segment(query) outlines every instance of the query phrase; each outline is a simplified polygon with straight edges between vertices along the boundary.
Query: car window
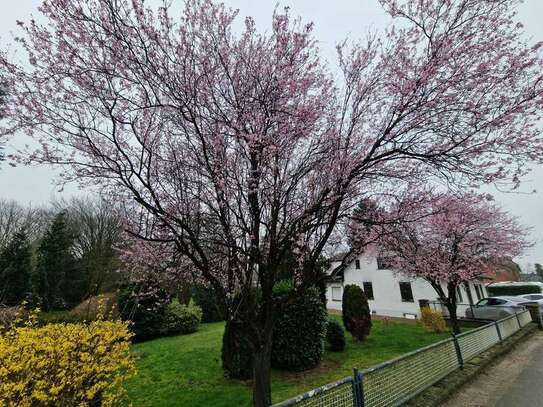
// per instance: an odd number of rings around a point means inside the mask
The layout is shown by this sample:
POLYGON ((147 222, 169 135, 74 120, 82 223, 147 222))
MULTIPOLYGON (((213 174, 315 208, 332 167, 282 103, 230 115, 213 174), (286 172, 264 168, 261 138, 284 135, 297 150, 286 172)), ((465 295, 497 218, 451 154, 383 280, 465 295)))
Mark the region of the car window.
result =
POLYGON ((533 295, 529 295, 529 299, 534 300, 539 300, 543 299, 543 295, 537 294, 531 294, 533 295))
POLYGON ((507 301, 503 300, 504 299, 490 298, 488 301, 487 305, 492 306, 502 305, 506 304, 507 301))
POLYGON ((478 301, 476 305, 479 306, 483 306, 488 305, 489 299, 483 299, 479 301, 478 301))

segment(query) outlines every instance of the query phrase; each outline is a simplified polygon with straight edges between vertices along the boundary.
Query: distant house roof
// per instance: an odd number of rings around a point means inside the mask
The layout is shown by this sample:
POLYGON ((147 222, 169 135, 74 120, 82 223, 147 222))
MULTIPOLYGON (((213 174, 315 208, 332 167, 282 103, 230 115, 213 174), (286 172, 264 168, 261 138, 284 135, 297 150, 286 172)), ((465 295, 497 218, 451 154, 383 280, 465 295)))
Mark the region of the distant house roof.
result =
POLYGON ((338 261, 342 262, 346 256, 347 256, 351 253, 348 251, 341 251, 343 252, 339 252, 330 257, 329 261, 332 262, 338 262, 338 261))

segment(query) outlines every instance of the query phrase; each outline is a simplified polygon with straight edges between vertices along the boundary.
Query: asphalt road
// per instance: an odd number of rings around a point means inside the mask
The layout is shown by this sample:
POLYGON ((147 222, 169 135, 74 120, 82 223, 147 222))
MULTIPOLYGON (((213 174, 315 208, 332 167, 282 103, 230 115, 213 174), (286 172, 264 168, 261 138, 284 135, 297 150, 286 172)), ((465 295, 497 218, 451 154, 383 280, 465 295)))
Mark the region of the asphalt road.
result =
POLYGON ((497 362, 490 366, 474 380, 461 388, 457 392, 443 407, 543 407, 543 333, 537 333, 527 340, 519 344, 513 351, 497 362))

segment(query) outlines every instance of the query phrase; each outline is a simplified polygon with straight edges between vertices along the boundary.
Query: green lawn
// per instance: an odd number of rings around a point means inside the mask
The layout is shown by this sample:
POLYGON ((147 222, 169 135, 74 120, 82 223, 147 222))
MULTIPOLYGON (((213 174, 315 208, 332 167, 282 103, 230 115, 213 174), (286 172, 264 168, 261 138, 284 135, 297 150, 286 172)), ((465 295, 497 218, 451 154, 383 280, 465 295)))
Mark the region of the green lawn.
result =
MULTIPOLYGON (((133 350, 137 356, 138 375, 126 383, 130 402, 135 406, 250 406, 251 389, 249 384, 225 379, 221 367, 220 353, 224 324, 220 323, 202 324, 199 331, 193 334, 159 339, 134 345, 133 350)), ((338 353, 326 352, 320 366, 312 370, 297 374, 275 371, 272 375, 273 402, 278 402, 343 377, 350 375, 353 367, 364 368, 371 366, 447 337, 450 335, 428 333, 418 325, 406 323, 375 321, 370 336, 364 343, 355 342, 348 333, 346 351, 338 353)))

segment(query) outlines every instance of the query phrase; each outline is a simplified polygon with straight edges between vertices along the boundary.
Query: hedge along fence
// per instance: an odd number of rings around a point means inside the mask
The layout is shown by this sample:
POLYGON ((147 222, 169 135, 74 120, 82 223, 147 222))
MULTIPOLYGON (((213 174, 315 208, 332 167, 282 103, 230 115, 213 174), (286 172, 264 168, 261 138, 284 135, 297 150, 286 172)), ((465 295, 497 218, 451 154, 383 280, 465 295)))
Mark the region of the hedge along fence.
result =
POLYGON ((541 293, 541 289, 539 285, 531 284, 525 284, 523 285, 517 284, 513 285, 490 285, 486 287, 489 295, 492 296, 514 296, 526 294, 541 293))
POLYGON ((362 371, 354 370, 354 375, 321 387, 275 405, 274 407, 306 406, 311 407, 390 407, 398 406, 408 401, 452 372, 463 367, 466 362, 496 344, 517 332, 532 321, 530 312, 526 310, 503 319, 436 343, 362 371))

